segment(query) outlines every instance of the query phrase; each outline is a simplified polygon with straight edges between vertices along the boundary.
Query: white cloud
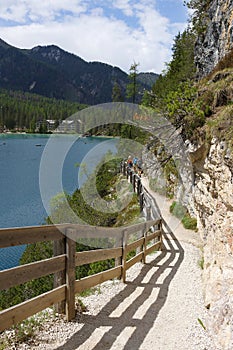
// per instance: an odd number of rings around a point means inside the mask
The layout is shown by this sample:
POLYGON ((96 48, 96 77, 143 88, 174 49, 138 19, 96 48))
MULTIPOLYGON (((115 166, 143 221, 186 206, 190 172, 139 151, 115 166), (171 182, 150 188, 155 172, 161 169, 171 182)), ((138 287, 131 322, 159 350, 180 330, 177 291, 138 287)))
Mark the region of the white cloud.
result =
POLYGON ((0 5, 0 18, 17 22, 27 22, 28 20, 35 21, 42 21, 55 19, 56 16, 62 11, 67 11, 71 12, 76 15, 86 10, 86 6, 84 1, 78 0, 40 0, 42 1, 34 0, 1 0, 0 5))
POLYGON ((138 1, 126 0, 104 1, 105 5, 101 7, 102 1, 92 2, 92 6, 87 7, 88 3, 83 0, 40 0, 16 0, 1 0, 0 7, 0 18, 10 19, 23 22, 15 26, 1 27, 1 38, 12 45, 23 48, 30 48, 37 45, 45 45, 54 44, 70 52, 74 53, 88 61, 102 61, 119 67, 127 72, 134 61, 140 63, 139 70, 159 72, 164 68, 164 62, 168 62, 170 58, 170 50, 174 36, 178 30, 183 30, 185 23, 170 23, 169 19, 162 17, 152 4, 152 0, 142 0, 138 1), (107 14, 106 7, 109 3, 134 21, 133 26, 126 22, 125 17, 117 17, 112 6, 107 14), (14 6, 17 2, 18 14, 14 11, 14 6), (60 15, 59 22, 55 19, 60 15), (97 6, 93 6, 96 2, 97 6))
POLYGON ((0 2, 0 17, 5 20, 18 21, 24 21, 27 11, 27 7, 24 3, 20 1, 21 2, 17 5, 16 1, 12 0, 6 1, 8 0, 4 0, 0 2))
POLYGON ((113 1, 113 7, 114 7, 120 10, 127 16, 133 16, 134 12, 133 11, 132 5, 130 4, 130 0, 117 0, 113 1))

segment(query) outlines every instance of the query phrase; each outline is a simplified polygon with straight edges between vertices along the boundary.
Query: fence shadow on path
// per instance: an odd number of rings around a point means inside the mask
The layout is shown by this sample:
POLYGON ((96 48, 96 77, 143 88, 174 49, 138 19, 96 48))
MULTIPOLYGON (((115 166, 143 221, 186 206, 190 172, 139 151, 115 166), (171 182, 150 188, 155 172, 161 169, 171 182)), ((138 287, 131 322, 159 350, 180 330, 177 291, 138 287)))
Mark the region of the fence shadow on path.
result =
MULTIPOLYGON (((184 250, 167 225, 164 235, 164 246, 162 252, 158 252, 154 259, 143 266, 140 273, 134 280, 127 282, 124 290, 120 292, 105 305, 96 316, 83 314, 80 319, 76 318, 75 322, 83 324, 82 328, 75 333, 72 337, 68 339, 64 345, 58 347, 57 350, 73 350, 77 349, 84 350, 95 350, 122 349, 126 350, 139 349, 148 333, 152 328, 155 321, 167 298, 169 286, 180 266, 184 258, 184 250)), ((155 345, 156 343, 156 333, 155 335, 155 345)))

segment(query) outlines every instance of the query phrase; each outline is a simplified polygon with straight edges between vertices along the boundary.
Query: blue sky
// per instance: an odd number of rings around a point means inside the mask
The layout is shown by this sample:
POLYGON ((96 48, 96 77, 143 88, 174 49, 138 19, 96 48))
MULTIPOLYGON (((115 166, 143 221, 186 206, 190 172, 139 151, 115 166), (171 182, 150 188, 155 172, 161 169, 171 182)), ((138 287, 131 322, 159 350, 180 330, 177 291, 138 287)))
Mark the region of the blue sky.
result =
POLYGON ((127 72, 133 62, 139 63, 139 71, 150 71, 161 73, 165 66, 165 62, 169 62, 171 55, 171 48, 175 35, 180 31, 182 32, 187 25, 188 13, 187 8, 183 6, 183 0, 39 0, 0 0, 0 21, 1 33, 0 37, 11 45, 22 48, 31 48, 38 45, 47 45, 54 44, 81 57, 87 61, 101 61, 118 67, 127 72))

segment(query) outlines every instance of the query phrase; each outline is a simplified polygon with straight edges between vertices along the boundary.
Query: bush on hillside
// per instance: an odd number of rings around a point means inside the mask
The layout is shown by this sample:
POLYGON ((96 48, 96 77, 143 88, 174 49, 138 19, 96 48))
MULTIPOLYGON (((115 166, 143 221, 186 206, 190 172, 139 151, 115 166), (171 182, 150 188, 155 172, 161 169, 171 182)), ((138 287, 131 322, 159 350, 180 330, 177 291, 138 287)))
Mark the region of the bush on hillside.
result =
POLYGON ((186 207, 184 207, 181 203, 174 201, 170 207, 170 212, 179 219, 180 219, 183 225, 186 229, 196 230, 197 228, 197 222, 196 218, 191 217, 186 207))

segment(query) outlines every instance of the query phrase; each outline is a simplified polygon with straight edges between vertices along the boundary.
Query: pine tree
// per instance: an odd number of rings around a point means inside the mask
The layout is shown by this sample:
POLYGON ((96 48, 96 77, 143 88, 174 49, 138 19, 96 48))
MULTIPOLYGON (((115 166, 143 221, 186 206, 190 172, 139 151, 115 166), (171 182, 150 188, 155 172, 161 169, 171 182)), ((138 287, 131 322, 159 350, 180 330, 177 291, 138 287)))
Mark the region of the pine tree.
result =
POLYGON ((132 99, 132 102, 135 104, 138 91, 137 77, 138 73, 138 69, 139 63, 135 63, 135 61, 131 66, 129 72, 129 77, 128 75, 129 81, 129 85, 128 83, 126 91, 127 95, 127 98, 132 99))
POLYGON ((196 70, 194 62, 194 50, 195 36, 189 28, 181 34, 180 33, 176 36, 174 40, 174 44, 172 49, 173 53, 171 62, 167 64, 167 68, 165 72, 157 79, 155 84, 153 88, 153 93, 160 98, 164 98, 169 91, 175 91, 180 83, 190 80, 194 80, 196 70))
POLYGON ((124 100, 122 93, 122 91, 120 85, 116 82, 115 81, 112 91, 112 101, 115 102, 123 102, 124 100))

